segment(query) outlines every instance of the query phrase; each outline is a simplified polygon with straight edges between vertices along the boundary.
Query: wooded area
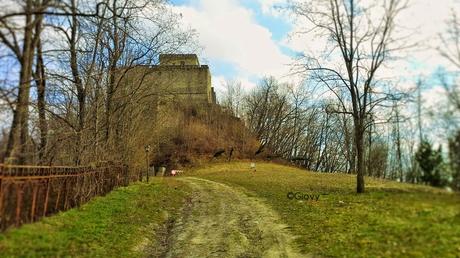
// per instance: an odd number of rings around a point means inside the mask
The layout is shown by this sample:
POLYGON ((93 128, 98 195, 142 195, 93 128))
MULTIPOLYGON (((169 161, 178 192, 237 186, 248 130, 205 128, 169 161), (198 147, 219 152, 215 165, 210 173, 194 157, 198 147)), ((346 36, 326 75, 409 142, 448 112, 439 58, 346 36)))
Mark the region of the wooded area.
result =
POLYGON ((431 118, 439 124, 438 129, 445 132, 446 139, 434 139, 423 126, 427 111, 423 110, 421 95, 422 88, 429 86, 421 79, 410 89, 402 90, 395 82, 377 76, 382 67, 400 53, 412 47, 414 43, 406 34, 403 38, 397 30, 405 25, 397 23, 397 16, 410 6, 404 1, 388 1, 367 5, 351 0, 293 1, 288 8, 300 20, 309 25, 308 30, 318 37, 329 37, 329 44, 320 57, 304 54, 293 64, 292 75, 304 74, 304 80, 297 84, 282 83, 274 77, 264 78, 252 92, 243 92, 241 82, 227 81, 222 104, 236 116, 244 118, 247 124, 260 140, 263 147, 271 151, 273 156, 286 159, 312 171, 357 173, 357 192, 364 192, 364 175, 414 183, 424 183, 436 186, 450 186, 458 189, 460 182, 459 159, 459 104, 460 88, 458 84, 460 37, 460 25, 454 12, 448 25, 450 29, 440 36, 445 44, 438 47, 438 53, 458 68, 440 75, 447 94, 445 101, 449 107, 445 114, 432 114, 431 118), (449 142, 448 150, 434 147, 433 143, 449 142), (317 96, 329 94, 325 99, 317 96))
POLYGON ((6 14, 1 17, 2 27, 1 33, 3 54, 3 72, 17 68, 20 76, 19 81, 9 73, 5 74, 4 83, 1 88, 5 108, 10 108, 13 112, 10 130, 1 140, 6 146, 2 156, 5 162, 21 164, 70 164, 77 165, 106 160, 116 160, 126 163, 144 162, 143 145, 155 140, 156 118, 150 116, 154 101, 152 90, 140 87, 127 89, 120 85, 120 67, 126 72, 134 66, 157 64, 158 54, 179 51, 192 45, 193 31, 179 29, 176 15, 161 1, 36 1, 28 0, 17 6, 18 12, 6 14))

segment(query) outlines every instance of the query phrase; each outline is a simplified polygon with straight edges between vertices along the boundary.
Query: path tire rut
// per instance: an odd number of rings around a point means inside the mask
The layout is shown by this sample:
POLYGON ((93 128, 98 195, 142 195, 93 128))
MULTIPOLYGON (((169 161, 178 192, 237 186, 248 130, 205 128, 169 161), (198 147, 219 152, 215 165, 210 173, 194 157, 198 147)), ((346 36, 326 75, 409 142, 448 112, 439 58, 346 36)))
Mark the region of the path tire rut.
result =
POLYGON ((260 200, 254 197, 249 197, 241 191, 224 184, 208 180, 191 177, 184 177, 177 179, 188 184, 192 189, 192 195, 190 201, 185 205, 182 217, 177 220, 171 232, 168 251, 164 253, 164 257, 281 257, 307 257, 296 252, 292 245, 294 238, 280 221, 279 216, 269 207, 260 200))

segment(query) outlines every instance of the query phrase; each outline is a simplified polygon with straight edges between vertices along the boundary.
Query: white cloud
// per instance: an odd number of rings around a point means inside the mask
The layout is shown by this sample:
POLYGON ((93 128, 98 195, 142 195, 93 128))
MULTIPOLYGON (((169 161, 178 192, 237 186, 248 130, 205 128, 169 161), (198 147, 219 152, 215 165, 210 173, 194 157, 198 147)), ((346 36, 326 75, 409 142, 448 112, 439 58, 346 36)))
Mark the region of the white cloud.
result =
MULTIPOLYGON (((444 58, 440 54, 436 47, 441 47, 440 36, 447 31, 447 22, 452 15, 453 10, 460 16, 460 1, 456 0, 443 0, 442 4, 438 2, 430 0, 412 0, 407 8, 402 11, 396 22, 399 28, 396 32, 396 37, 406 37, 405 44, 410 47, 394 52, 396 59, 388 59, 376 74, 376 80, 390 80, 398 89, 406 91, 415 87, 416 81, 420 76, 423 79, 429 79, 440 65, 448 68, 452 68, 451 64, 444 58)), ((286 46, 298 52, 302 52, 310 56, 319 57, 322 65, 337 69, 342 66, 343 62, 337 50, 325 59, 321 58, 326 49, 332 49, 328 45, 328 38, 324 35, 319 35, 313 31, 313 25, 304 20, 297 20, 294 24, 293 32, 281 42, 286 46), (308 31, 310 33, 296 33, 308 31)), ((372 18, 376 19, 381 15, 381 11, 377 10, 373 14, 372 18)), ((436 81, 431 79, 430 84, 436 83, 436 81)), ((430 85, 436 87, 442 87, 438 85, 430 85)), ((370 2, 366 0, 360 3, 370 2)), ((310 2, 315 4, 314 0, 310 2)))
MULTIPOLYGON (((213 76, 212 81, 213 86, 217 96, 218 101, 221 101, 223 97, 227 91, 226 84, 229 78, 225 78, 224 76, 213 76)), ((240 83, 241 83, 241 88, 244 92, 248 93, 249 92, 256 87, 257 84, 248 80, 247 78, 243 77, 238 77, 230 79, 240 83)))
MULTIPOLYGON (((280 51, 279 44, 299 52, 313 53, 320 54, 327 48, 327 37, 311 34, 291 34, 291 38, 286 38, 278 43, 273 40, 269 29, 257 24, 252 11, 242 6, 238 0, 195 0, 191 6, 180 6, 174 8, 183 15, 183 20, 200 33, 199 40, 204 47, 204 53, 209 58, 211 67, 213 61, 231 63, 236 69, 238 78, 243 79, 273 75, 288 81, 289 66, 292 62, 291 58, 280 51)), ((379 72, 377 80, 382 78, 397 80, 398 88, 412 88, 415 84, 414 79, 420 75, 427 77, 440 65, 449 66, 447 62, 441 57, 435 48, 439 45, 439 35, 446 31, 446 22, 454 8, 459 9, 460 2, 453 0, 443 0, 442 4, 431 0, 412 0, 408 8, 402 12, 398 22, 403 26, 405 34, 412 33, 407 44, 416 44, 414 48, 401 50, 398 54, 403 56, 400 60, 392 60, 386 63, 379 72)), ((260 5, 264 14, 273 14, 274 6, 287 4, 287 0, 256 0, 260 5)), ((301 24, 292 24, 295 32, 306 28, 301 24)), ((292 22, 292 17, 285 17, 292 22)), ((330 61, 334 62, 334 58, 329 57, 330 61)), ((214 74, 220 76, 224 74, 214 74)))
POLYGON ((284 0, 258 0, 259 3, 262 9, 262 12, 265 14, 269 14, 275 16, 281 15, 280 14, 280 12, 275 9, 278 6, 283 6, 288 1, 284 0))
POLYGON ((421 97, 422 97, 423 105, 426 108, 431 110, 435 110, 441 106, 446 103, 447 96, 446 95, 446 91, 441 87, 434 87, 423 91, 421 97))
POLYGON ((412 1, 410 6, 402 14, 399 21, 400 23, 410 29, 414 30, 410 40, 417 45, 410 54, 424 65, 418 69, 425 74, 432 71, 436 66, 441 65, 447 66, 451 65, 443 58, 440 55, 436 48, 441 46, 440 35, 445 34, 447 30, 447 22, 452 16, 452 10, 460 14, 460 2, 456 0, 443 0, 442 3, 430 0, 418 0, 416 1, 412 1))
MULTIPOLYGON (((447 29, 447 22, 452 15, 452 11, 456 11, 460 16, 460 2, 457 0, 444 0, 440 1, 426 0, 413 0, 409 2, 409 6, 400 13, 396 22, 399 28, 395 37, 408 37, 405 41, 407 46, 413 46, 402 50, 395 54, 402 56, 403 60, 394 60, 386 63, 388 67, 382 71, 387 76, 391 74, 397 77, 401 75, 407 77, 408 71, 412 77, 418 74, 428 76, 440 65, 449 67, 450 63, 440 56, 439 52, 436 48, 441 46, 440 35, 445 33, 447 29), (409 67, 409 62, 420 64, 415 68, 409 67)), ((282 41, 284 45, 294 50, 302 52, 312 52, 315 54, 321 53, 327 44, 327 37, 315 35, 314 33, 300 34, 293 34, 295 32, 312 30, 313 26, 305 21, 300 23, 296 23, 290 37, 282 41)), ((373 18, 377 19, 377 16, 381 15, 381 10, 373 13, 373 18)))
MULTIPOLYGON (((221 93, 226 91, 226 89, 225 85, 227 81, 230 78, 227 78, 221 75, 217 75, 219 76, 213 76, 212 81, 213 86, 215 89, 215 91, 221 93)), ((257 84, 251 81, 244 77, 237 77, 235 78, 231 78, 231 79, 241 83, 243 89, 247 92, 255 88, 257 84)))
POLYGON ((250 9, 241 6, 239 2, 235 0, 200 0, 191 6, 179 6, 175 7, 176 11, 182 14, 184 22, 198 31, 200 44, 204 47, 205 56, 209 58, 212 66, 213 59, 215 61, 230 63, 235 66, 239 77, 245 78, 254 77, 261 77, 267 75, 272 75, 278 77, 285 75, 288 71, 288 66, 291 62, 290 57, 282 53, 277 44, 273 39, 270 31, 256 22, 250 9))

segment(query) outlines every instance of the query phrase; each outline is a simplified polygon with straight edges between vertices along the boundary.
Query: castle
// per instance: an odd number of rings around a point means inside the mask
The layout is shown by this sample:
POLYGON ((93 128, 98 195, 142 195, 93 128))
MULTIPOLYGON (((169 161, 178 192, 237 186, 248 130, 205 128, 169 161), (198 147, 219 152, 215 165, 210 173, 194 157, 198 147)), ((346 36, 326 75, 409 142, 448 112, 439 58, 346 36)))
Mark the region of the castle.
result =
POLYGON ((152 68, 160 81, 166 82, 169 86, 168 92, 183 100, 187 100, 191 103, 200 104, 216 104, 216 95, 212 86, 211 79, 211 74, 208 65, 200 65, 197 55, 193 54, 161 54, 159 57, 159 65, 152 68))
POLYGON ((160 54, 159 59, 159 64, 154 66, 141 66, 131 69, 124 77, 125 83, 140 84, 146 85, 151 91, 155 91, 158 96, 159 104, 165 104, 175 102, 180 102, 193 105, 209 105, 216 104, 216 95, 212 86, 210 68, 206 65, 200 65, 198 58, 196 54, 160 54))

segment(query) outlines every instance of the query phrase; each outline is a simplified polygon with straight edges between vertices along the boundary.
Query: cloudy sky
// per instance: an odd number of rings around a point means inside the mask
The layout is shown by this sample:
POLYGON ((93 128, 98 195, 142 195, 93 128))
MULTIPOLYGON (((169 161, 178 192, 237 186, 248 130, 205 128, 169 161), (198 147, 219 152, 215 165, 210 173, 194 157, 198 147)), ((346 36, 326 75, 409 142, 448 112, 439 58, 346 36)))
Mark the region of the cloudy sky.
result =
MULTIPOLYGON (((213 85, 220 90, 222 82, 227 79, 236 79, 241 81, 246 88, 254 87, 258 80, 265 75, 271 75, 288 79, 289 65, 299 51, 318 49, 322 42, 312 36, 292 37, 296 27, 294 20, 285 13, 280 13, 276 7, 284 4, 286 0, 172 0, 175 10, 182 14, 184 23, 189 25, 199 33, 199 43, 203 46, 203 51, 200 55, 202 61, 210 65, 213 76, 213 85)), ((395 76, 409 76, 414 78, 420 75, 430 78, 435 70, 442 66, 448 65, 434 49, 438 44, 439 34, 445 32, 446 28, 445 23, 454 9, 460 14, 460 2, 456 0, 411 0, 409 8, 400 15, 400 21, 412 34, 411 41, 417 46, 404 52, 404 59, 394 63, 388 67, 388 72, 395 76)), ((441 92, 435 87, 430 87, 425 94, 427 98, 433 97, 432 92, 441 92)))
POLYGON ((212 70, 214 83, 218 87, 221 81, 227 79, 240 79, 246 87, 251 87, 261 77, 265 75, 283 76, 287 71, 287 65, 291 63, 292 49, 282 44, 293 27, 288 21, 271 12, 272 5, 277 1, 242 0, 173 0, 176 10, 182 14, 184 22, 199 32, 199 42, 204 48, 200 56, 208 62, 212 70))

